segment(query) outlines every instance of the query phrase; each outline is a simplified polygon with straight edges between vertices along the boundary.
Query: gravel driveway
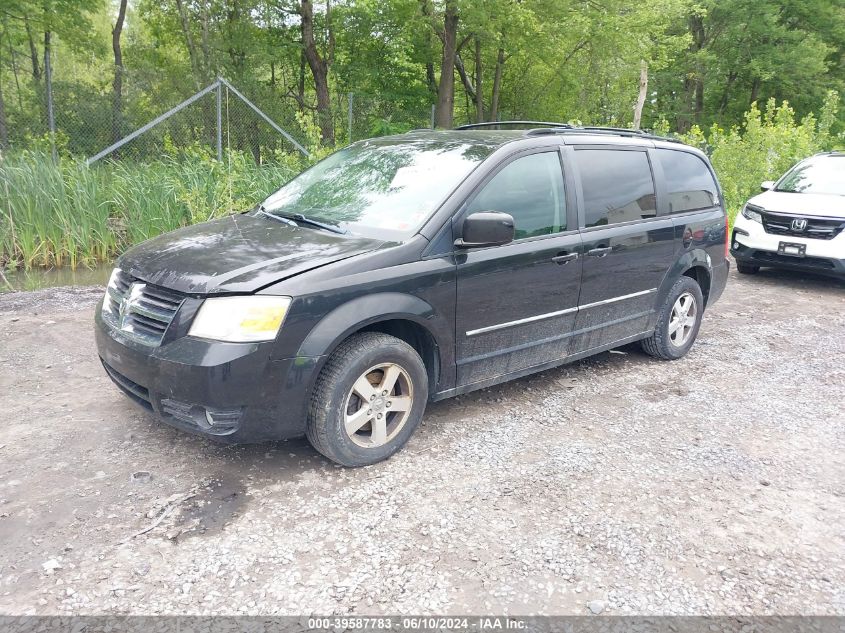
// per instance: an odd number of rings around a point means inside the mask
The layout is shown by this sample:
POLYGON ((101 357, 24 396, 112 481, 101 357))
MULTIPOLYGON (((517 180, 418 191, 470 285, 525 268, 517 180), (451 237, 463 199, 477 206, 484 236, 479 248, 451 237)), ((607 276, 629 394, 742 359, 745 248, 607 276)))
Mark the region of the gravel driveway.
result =
POLYGON ((93 346, 92 311, 101 290, 59 289, 0 296, 0 542, 0 614, 182 613, 186 614, 423 613, 590 614, 845 614, 845 284, 829 280, 765 271, 755 278, 732 277, 723 299, 707 313, 698 342, 686 359, 672 363, 653 360, 632 347, 428 407, 424 422, 405 450, 388 462, 355 471, 335 467, 302 441, 226 448, 171 430, 138 411, 104 376, 93 346))

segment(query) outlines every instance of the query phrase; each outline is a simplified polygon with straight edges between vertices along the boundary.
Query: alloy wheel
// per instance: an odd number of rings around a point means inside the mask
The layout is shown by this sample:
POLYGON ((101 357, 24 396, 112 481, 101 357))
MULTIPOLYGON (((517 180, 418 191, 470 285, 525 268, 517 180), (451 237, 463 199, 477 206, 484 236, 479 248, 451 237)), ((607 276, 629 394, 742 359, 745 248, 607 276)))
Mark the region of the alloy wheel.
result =
POLYGON ((413 403, 413 385, 409 373, 396 363, 384 363, 370 368, 355 381, 346 399, 345 414, 345 429, 349 438, 357 445, 366 448, 374 448, 387 444, 401 431, 409 417, 413 403))
POLYGON ((691 336, 696 323, 698 310, 694 296, 688 292, 684 292, 678 297, 673 306, 668 326, 669 340, 676 347, 682 347, 687 343, 691 336))

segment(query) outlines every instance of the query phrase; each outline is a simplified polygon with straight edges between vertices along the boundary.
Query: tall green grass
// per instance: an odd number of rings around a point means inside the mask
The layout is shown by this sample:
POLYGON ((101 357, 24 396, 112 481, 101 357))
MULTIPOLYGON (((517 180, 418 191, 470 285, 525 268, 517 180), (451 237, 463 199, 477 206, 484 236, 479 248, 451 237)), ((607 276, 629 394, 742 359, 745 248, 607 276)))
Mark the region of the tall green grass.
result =
POLYGON ((82 161, 67 157, 54 162, 47 151, 21 151, 0 158, 0 267, 15 268, 91 266, 112 259, 126 247, 167 231, 249 208, 289 180, 304 166, 296 157, 284 155, 269 164, 257 165, 250 155, 230 151, 220 163, 198 149, 165 156, 154 162, 107 162, 89 167, 82 161))
MULTIPOLYGON (((160 159, 153 162, 114 161, 87 167, 83 162, 67 156, 54 163, 49 152, 39 149, 0 156, 0 268, 77 267, 108 261, 129 246, 170 230, 249 208, 282 185, 307 165, 299 155, 279 154, 269 163, 258 166, 250 155, 232 150, 219 162, 200 146, 177 151, 169 145, 160 159)), ((704 131, 696 127, 678 138, 701 148, 709 154, 723 187, 731 221, 747 199, 759 191, 761 181, 776 178, 798 160, 841 143, 843 139, 830 133, 840 101, 838 93, 831 92, 817 118, 810 114, 799 121, 787 103, 768 102, 762 111, 754 104, 747 114, 744 125, 726 130, 716 125, 704 131)), ((302 125, 314 160, 330 151, 320 147, 317 127, 302 125)), ((668 135, 670 126, 664 121, 655 131, 668 135)))

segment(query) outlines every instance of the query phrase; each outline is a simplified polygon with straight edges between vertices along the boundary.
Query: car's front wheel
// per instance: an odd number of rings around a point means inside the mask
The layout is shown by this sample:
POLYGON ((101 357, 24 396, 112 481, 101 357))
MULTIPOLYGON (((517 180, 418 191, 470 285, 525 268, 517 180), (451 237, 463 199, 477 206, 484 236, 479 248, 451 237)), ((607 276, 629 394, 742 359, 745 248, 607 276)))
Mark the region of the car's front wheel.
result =
POLYGON ((402 340, 382 333, 368 332, 355 335, 344 341, 328 359, 317 380, 311 400, 306 430, 307 437, 315 449, 331 460, 348 467, 364 466, 387 459, 405 444, 421 421, 428 397, 428 380, 424 362, 413 348, 402 340))
POLYGON ((690 277, 682 276, 672 287, 659 313, 655 330, 652 336, 642 341, 641 345, 645 352, 652 356, 667 360, 675 360, 684 356, 692 346, 698 334, 704 309, 703 295, 697 282, 690 277))

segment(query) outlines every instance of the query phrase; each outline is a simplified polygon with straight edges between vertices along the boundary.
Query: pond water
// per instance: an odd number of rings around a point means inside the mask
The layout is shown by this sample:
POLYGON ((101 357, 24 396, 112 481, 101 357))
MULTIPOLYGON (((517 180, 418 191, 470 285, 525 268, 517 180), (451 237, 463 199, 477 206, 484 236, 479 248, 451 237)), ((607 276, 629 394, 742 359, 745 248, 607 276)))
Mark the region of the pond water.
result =
POLYGON ((28 271, 3 271, 8 284, 0 278, 0 293, 9 292, 12 288, 17 291, 24 291, 63 286, 105 286, 107 282, 112 269, 112 264, 105 264, 92 268, 81 267, 75 270, 67 268, 41 269, 35 269, 28 271))

